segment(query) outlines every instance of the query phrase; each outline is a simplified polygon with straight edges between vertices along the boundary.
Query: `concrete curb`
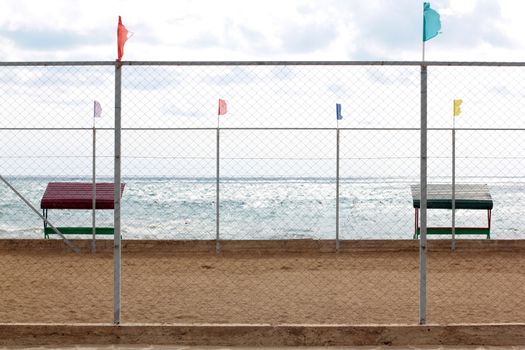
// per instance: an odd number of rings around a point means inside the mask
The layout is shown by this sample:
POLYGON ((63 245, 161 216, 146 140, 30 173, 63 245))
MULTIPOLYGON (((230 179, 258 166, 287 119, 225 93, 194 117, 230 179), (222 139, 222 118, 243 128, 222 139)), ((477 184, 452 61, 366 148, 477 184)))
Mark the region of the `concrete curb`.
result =
MULTIPOLYGON (((253 253, 262 254, 303 253, 335 253, 335 240, 327 240, 296 239, 298 240, 221 240, 221 249, 222 253, 253 253)), ((210 253, 215 254, 216 244, 215 240, 122 240, 122 253, 144 252, 159 253, 210 253)), ((340 253, 367 252, 419 252, 419 240, 406 239, 408 240, 340 240, 340 253)), ((56 239, 0 239, 0 251, 49 251, 69 253, 72 251, 61 240, 56 239)), ((456 251, 479 251, 510 252, 525 251, 525 240, 506 240, 468 239, 456 241, 456 251)), ((450 251, 452 242, 448 239, 428 240, 428 248, 429 252, 450 251)), ((99 239, 97 243, 97 252, 104 253, 113 253, 113 240, 99 239)), ((73 244, 84 253, 91 253, 91 239, 72 240, 73 244)))
POLYGON ((414 325, 274 325, 258 324, 254 325, 236 324, 129 324, 116 326, 111 324, 0 324, 0 346, 19 346, 72 345, 90 344, 97 345, 122 344, 176 345, 255 346, 357 346, 370 345, 374 346, 387 345, 398 346, 413 345, 417 346, 426 345, 525 345, 525 324, 429 325, 422 326, 414 325))

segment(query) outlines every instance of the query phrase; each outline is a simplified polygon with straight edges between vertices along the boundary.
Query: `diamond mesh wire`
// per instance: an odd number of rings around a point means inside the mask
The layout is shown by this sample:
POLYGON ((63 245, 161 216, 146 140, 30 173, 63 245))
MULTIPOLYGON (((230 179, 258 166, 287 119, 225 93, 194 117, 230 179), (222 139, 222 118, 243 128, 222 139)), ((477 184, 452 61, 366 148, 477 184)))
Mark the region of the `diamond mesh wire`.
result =
MULTIPOLYGON (((414 239, 414 213, 410 185, 420 183, 420 78, 418 65, 291 64, 124 65, 122 69, 122 181, 126 184, 122 201, 122 322, 247 323, 406 323, 418 322, 418 241, 414 239), (218 99, 227 100, 228 113, 217 116, 218 99), (336 121, 335 104, 341 103, 343 119, 336 121), (342 241, 336 253, 336 236, 342 241)), ((452 171, 452 125, 455 129, 456 183, 488 184, 494 203, 490 241, 481 236, 457 236, 456 252, 450 252, 450 235, 429 236, 428 297, 429 323, 522 322, 523 316, 519 309, 523 296, 520 269, 523 226, 519 203, 523 200, 523 121, 522 67, 473 66, 430 66, 428 78, 428 183, 450 184, 452 171), (452 123, 452 99, 463 98, 462 114, 452 123)), ((48 182, 92 182, 93 100, 101 102, 104 115, 96 120, 96 181, 114 182, 114 68, 109 65, 0 65, 0 174, 37 209, 48 182)), ((0 208, 1 261, 0 314, 6 322, 110 322, 112 317, 113 279, 112 236, 97 236, 97 253, 91 254, 91 235, 68 235, 83 252, 73 254, 55 234, 44 240, 42 220, 6 186, 2 185, 0 208)), ((48 219, 58 227, 91 226, 91 210, 49 210, 48 219)), ((457 210, 456 226, 487 225, 485 211, 457 210)), ((451 210, 429 210, 428 226, 451 226, 451 210)), ((97 226, 112 227, 113 211, 96 210, 97 226)))

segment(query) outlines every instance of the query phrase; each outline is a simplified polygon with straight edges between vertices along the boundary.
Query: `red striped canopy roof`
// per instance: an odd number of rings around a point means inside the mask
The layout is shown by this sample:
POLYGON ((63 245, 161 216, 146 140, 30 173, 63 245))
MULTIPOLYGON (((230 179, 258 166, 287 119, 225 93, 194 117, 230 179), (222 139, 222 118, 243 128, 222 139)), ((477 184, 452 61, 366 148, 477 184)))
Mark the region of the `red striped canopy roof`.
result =
MULTIPOLYGON (((92 191, 93 187, 92 183, 70 182, 50 182, 47 187, 41 201, 41 209, 92 209, 92 205, 93 195, 92 191)), ((114 183, 96 183, 96 209, 114 209, 114 183)), ((125 184, 121 184, 121 197, 124 190, 125 184)))

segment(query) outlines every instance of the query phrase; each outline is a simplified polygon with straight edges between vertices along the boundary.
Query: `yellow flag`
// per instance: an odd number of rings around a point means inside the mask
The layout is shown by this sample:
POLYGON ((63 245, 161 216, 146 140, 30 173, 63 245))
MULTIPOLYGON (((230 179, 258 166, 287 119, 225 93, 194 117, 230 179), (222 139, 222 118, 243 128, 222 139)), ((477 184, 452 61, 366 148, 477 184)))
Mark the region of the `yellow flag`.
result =
POLYGON ((463 102, 462 99, 455 99, 453 102, 453 116, 459 116, 461 112, 461 111, 460 107, 463 102))

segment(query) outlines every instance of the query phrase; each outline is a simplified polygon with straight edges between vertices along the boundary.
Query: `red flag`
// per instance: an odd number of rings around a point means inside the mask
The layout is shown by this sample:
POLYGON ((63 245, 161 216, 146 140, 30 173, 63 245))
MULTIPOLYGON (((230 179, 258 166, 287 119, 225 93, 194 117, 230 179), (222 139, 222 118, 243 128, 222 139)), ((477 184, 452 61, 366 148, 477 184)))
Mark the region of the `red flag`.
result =
POLYGON ((218 115, 223 115, 227 113, 227 105, 225 100, 219 99, 218 115))
POLYGON ((121 16, 119 16, 118 28, 117 31, 118 51, 118 56, 117 61, 120 61, 124 54, 124 47, 125 43, 127 40, 128 31, 124 25, 122 23, 121 16))

